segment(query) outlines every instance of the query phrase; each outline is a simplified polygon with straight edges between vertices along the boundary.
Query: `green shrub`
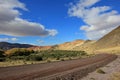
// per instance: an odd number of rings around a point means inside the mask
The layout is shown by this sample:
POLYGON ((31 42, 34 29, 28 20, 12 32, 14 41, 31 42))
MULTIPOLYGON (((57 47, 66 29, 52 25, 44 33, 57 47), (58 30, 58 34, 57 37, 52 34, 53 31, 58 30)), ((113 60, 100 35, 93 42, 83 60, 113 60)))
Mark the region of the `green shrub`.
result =
POLYGON ((26 60, 35 61, 42 61, 43 60, 42 56, 38 55, 31 55, 27 57, 26 60))
POLYGON ((5 57, 4 52, 3 50, 0 50, 0 58, 1 58, 5 57))
POLYGON ((12 56, 10 57, 9 58, 9 59, 14 60, 24 60, 25 58, 25 56, 12 56))
POLYGON ((60 57, 57 57, 56 60, 60 60, 60 57))
POLYGON ((82 56, 87 55, 87 53, 85 51, 81 51, 80 54, 82 56))
POLYGON ((0 62, 2 62, 6 60, 5 58, 4 51, 2 50, 0 50, 0 62))
POLYGON ((74 51, 60 50, 47 50, 45 51, 39 51, 38 54, 43 56, 45 58, 56 58, 58 61, 60 58, 73 57, 82 56, 86 56, 88 54, 84 51, 74 51))
POLYGON ((4 58, 0 58, 0 62, 3 62, 7 59, 4 58))

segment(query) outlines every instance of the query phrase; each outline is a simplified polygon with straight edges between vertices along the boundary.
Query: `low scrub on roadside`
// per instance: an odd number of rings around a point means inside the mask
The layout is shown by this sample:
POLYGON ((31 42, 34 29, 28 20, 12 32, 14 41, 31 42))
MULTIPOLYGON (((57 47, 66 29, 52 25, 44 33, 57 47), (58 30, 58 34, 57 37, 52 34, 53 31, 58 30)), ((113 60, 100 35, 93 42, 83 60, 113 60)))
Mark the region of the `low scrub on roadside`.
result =
POLYGON ((35 51, 24 48, 15 48, 8 50, 4 52, 5 51, 0 51, 0 61, 6 61, 4 60, 9 61, 14 61, 18 60, 29 61, 47 61, 47 63, 49 59, 50 60, 55 61, 55 60, 59 61, 70 60, 72 59, 85 57, 87 56, 88 58, 88 54, 84 51, 74 51, 60 50, 49 50, 39 51, 35 51))
POLYGON ((97 69, 96 72, 101 74, 105 74, 105 72, 101 69, 97 69))
POLYGON ((40 61, 45 60, 51 59, 56 60, 60 60, 66 58, 76 57, 83 56, 87 56, 87 53, 83 51, 70 51, 56 50, 47 50, 45 51, 41 51, 37 52, 34 54, 30 54, 27 58, 27 60, 34 60, 38 61, 42 60, 40 61), (37 58, 42 58, 39 60, 35 59, 37 58))
POLYGON ((42 61, 43 59, 44 58, 40 55, 37 55, 33 54, 26 57, 27 62, 28 61, 42 61))

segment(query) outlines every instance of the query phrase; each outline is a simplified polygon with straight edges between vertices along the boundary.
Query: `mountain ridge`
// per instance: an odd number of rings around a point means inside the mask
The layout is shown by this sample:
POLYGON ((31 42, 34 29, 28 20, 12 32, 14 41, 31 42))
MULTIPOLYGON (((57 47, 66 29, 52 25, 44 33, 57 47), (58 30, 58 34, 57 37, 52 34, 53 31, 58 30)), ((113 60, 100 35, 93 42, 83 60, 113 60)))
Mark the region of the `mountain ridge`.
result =
POLYGON ((0 42, 0 49, 5 50, 11 49, 14 48, 26 48, 33 47, 33 45, 27 44, 14 43, 4 42, 0 42))

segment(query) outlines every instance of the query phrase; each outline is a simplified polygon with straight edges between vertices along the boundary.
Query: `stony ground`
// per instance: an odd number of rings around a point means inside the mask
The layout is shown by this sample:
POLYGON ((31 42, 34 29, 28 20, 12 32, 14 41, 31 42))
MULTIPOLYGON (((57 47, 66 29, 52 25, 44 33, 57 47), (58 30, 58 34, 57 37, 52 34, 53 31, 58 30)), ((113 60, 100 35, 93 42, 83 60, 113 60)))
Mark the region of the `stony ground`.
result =
MULTIPOLYGON (((81 79, 79 80, 113 80, 112 77, 114 74, 119 73, 120 73, 120 55, 118 55, 118 58, 107 65, 101 68, 99 68, 105 72, 105 74, 98 73, 97 70, 93 72, 88 74, 88 75, 81 79)), ((118 80, 120 79, 116 79, 114 80, 118 80)))

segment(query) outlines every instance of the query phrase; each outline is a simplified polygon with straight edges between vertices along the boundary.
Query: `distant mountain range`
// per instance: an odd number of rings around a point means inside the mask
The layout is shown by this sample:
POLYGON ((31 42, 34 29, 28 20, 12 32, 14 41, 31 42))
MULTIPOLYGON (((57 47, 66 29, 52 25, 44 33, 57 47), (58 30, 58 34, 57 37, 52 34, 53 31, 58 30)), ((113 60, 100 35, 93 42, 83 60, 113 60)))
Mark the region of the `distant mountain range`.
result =
POLYGON ((14 43, 14 44, 6 42, 0 42, 0 48, 4 50, 7 50, 13 48, 27 48, 35 50, 52 50, 50 49, 59 50, 83 50, 89 53, 94 53, 92 52, 98 51, 102 49, 103 51, 107 50, 108 52, 108 50, 112 51, 110 50, 114 51, 114 49, 116 50, 120 50, 120 26, 118 27, 109 33, 107 34, 97 41, 93 40, 77 40, 70 42, 65 42, 65 43, 52 46, 35 46, 27 44, 22 44, 14 43))
POLYGON ((0 42, 0 49, 5 50, 11 49, 14 48, 26 48, 33 47, 33 45, 25 44, 13 43, 4 42, 0 42))

